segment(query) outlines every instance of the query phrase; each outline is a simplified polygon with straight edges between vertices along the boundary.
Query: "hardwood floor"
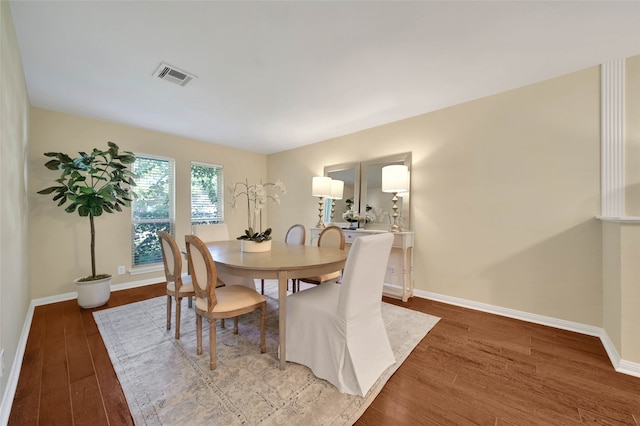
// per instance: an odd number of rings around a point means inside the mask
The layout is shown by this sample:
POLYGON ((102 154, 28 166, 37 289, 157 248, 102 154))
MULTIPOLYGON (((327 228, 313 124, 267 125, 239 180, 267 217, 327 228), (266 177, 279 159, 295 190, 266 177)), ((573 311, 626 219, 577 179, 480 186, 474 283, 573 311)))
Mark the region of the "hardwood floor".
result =
MULTIPOLYGON (((442 318, 387 383, 379 395, 358 421, 356 425, 562 425, 585 424, 640 426, 640 378, 615 373, 600 341, 596 338, 413 297, 406 305, 385 297, 385 301, 438 316, 442 318)), ((123 425, 133 424, 125 399, 90 310, 81 310, 74 300, 36 307, 18 385, 8 425, 60 424, 123 425)), ((139 288, 114 292, 105 309, 165 294, 163 283, 139 288)))

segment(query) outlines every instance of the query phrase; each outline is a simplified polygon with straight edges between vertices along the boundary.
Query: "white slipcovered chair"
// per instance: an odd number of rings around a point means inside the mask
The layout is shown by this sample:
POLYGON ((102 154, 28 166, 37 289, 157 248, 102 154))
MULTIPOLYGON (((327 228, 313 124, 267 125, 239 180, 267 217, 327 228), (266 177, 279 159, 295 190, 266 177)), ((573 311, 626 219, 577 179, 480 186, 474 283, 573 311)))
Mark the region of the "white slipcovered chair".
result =
MULTIPOLYGON (((228 228, 226 223, 221 223, 217 224, 212 224, 192 225, 192 233, 204 242, 225 241, 230 240, 228 228)), ((242 285, 249 288, 254 289, 256 288, 254 280, 250 278, 242 277, 223 272, 218 272, 218 280, 227 285, 242 285)))
POLYGON ((340 392, 364 396, 376 380, 388 367, 396 362, 388 338, 381 314, 382 293, 386 268, 394 236, 391 232, 356 238, 349 252, 341 284, 329 282, 291 295, 287 297, 286 342, 286 360, 308 366, 316 376, 332 383, 340 392))

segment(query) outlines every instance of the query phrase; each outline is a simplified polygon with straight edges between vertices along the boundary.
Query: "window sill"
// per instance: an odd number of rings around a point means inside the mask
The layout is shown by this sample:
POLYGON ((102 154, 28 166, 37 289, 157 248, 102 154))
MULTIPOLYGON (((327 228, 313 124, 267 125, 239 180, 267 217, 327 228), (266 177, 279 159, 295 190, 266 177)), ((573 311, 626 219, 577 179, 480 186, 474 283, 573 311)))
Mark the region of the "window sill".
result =
POLYGON ((152 265, 140 267, 136 267, 132 268, 129 272, 130 275, 137 275, 149 273, 153 272, 164 271, 164 267, 163 264, 154 264, 152 265))

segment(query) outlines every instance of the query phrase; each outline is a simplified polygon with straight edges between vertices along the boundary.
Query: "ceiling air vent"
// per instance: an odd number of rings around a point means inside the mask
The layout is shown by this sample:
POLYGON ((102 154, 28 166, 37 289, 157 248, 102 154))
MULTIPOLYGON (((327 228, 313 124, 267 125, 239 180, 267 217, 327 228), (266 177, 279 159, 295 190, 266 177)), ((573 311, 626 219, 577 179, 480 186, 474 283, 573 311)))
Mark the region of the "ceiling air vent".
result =
POLYGON ((184 87, 188 85, 196 76, 188 73, 165 63, 161 63, 153 75, 159 78, 184 87))

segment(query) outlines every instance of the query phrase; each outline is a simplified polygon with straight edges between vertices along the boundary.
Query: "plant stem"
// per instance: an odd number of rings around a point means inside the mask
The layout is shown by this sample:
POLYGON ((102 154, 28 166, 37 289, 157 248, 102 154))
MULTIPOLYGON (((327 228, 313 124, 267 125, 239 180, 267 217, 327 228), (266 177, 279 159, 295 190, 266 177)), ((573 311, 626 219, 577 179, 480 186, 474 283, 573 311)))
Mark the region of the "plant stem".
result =
POLYGON ((92 214, 89 214, 91 233, 91 261, 92 273, 92 277, 96 277, 95 255, 95 235, 94 218, 92 214))
POLYGON ((247 194, 247 208, 248 216, 247 221, 248 219, 248 225, 247 229, 251 228, 251 214, 250 203, 249 190, 248 179, 245 179, 246 182, 245 183, 247 194))

